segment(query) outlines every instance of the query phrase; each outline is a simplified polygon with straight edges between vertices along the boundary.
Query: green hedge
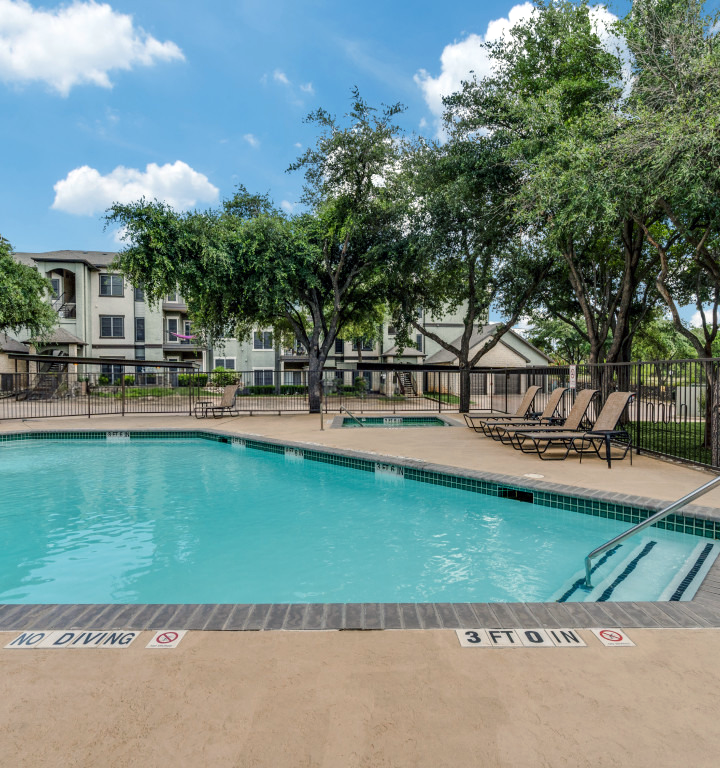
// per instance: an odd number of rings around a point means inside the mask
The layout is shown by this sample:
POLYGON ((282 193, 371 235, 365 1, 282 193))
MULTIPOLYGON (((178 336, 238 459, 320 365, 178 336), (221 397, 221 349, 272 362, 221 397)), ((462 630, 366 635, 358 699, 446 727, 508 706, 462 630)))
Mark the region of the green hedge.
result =
POLYGON ((182 387, 187 387, 191 386, 204 387, 207 385, 209 376, 206 374, 178 374, 178 385, 182 387))

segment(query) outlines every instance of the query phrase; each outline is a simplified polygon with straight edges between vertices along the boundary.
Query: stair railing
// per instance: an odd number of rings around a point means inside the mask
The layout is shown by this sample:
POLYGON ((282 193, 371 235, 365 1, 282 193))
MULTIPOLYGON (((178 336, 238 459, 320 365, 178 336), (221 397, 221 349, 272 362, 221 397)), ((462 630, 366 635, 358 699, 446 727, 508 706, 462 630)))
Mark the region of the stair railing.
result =
POLYGON ((720 484, 720 475, 682 497, 656 513, 624 532, 616 536, 588 554, 585 559, 585 588, 591 588, 591 572, 592 560, 606 551, 647 527, 654 524, 708 492, 720 484))
POLYGON ((343 411, 349 415, 359 426, 364 428, 366 424, 364 424, 359 420, 344 406, 340 406, 340 411, 342 412, 343 411))

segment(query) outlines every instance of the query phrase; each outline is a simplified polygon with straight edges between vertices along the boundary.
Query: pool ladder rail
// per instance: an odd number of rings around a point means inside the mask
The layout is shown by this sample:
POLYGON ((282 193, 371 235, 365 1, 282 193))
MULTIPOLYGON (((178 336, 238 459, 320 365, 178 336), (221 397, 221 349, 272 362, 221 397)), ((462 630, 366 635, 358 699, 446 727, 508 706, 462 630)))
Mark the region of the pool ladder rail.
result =
POLYGON ((588 590, 592 588, 591 578, 592 560, 645 528, 654 524, 708 492, 720 484, 720 475, 682 497, 656 513, 624 532, 618 535, 592 551, 585 557, 585 586, 588 590))
POLYGON ((340 411, 343 412, 343 411, 349 415, 359 426, 364 428, 366 425, 364 424, 344 406, 340 406, 340 411))

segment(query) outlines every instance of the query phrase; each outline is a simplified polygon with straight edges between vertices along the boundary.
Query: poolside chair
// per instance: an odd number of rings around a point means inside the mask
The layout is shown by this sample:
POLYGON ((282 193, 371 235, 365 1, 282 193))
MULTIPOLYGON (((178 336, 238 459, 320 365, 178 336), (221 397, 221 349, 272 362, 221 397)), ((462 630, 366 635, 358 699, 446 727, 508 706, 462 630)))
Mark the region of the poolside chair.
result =
POLYGON ((529 453, 535 450, 527 451, 522 447, 522 437, 525 433, 548 432, 586 431, 591 427, 585 421, 588 409, 597 394, 597 390, 591 389, 584 389, 577 393, 573 405, 565 419, 560 423, 537 426, 527 426, 521 422, 504 426, 504 444, 511 444, 516 448, 529 453), (583 423, 588 425, 583 430, 583 423))
POLYGON ((611 439, 621 443, 624 453, 618 458, 624 458, 632 447, 630 436, 625 430, 618 430, 617 426, 624 410, 635 393, 629 392, 615 392, 610 395, 590 431, 569 431, 571 430, 520 432, 516 433, 515 439, 521 443, 521 449, 525 452, 535 452, 542 460, 564 460, 573 449, 582 456, 583 452, 593 452, 600 457, 600 448, 604 445, 606 449, 606 460, 611 468, 611 439), (544 455, 550 447, 561 447, 566 450, 563 456, 549 457, 544 455), (589 443, 589 448, 585 448, 585 442, 589 443))
POLYGON ((494 439, 504 443, 509 441, 507 433, 519 426, 526 427, 541 427, 555 424, 560 425, 565 421, 556 415, 561 402, 568 388, 564 387, 557 387, 550 395, 543 411, 537 419, 486 422, 481 424, 484 434, 494 439))
POLYGON ((207 418, 211 413, 214 419, 223 415, 238 416, 239 412, 235 407, 236 392, 238 387, 237 382, 224 387, 222 398, 218 405, 215 401, 205 400, 196 402, 194 409, 194 414, 196 418, 207 418))
POLYGON ((529 417, 529 413, 536 395, 541 388, 540 386, 532 385, 527 389, 523 398, 515 414, 509 415, 481 415, 473 416, 468 414, 464 414, 466 425, 478 432, 483 432, 482 424, 486 422, 502 421, 507 422, 517 420, 525 420, 529 417))

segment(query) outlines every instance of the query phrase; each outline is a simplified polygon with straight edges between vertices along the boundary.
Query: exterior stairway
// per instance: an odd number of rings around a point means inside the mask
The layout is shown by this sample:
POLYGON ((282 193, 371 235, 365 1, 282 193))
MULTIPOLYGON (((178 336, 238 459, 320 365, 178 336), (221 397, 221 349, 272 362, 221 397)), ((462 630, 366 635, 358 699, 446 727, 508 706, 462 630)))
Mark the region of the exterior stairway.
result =
POLYGON ((56 394, 64 378, 68 364, 58 361, 46 364, 45 369, 38 373, 34 386, 27 393, 25 400, 45 400, 53 398, 56 394))
POLYGON ((395 371, 395 379, 401 394, 407 396, 417 396, 417 388, 415 378, 411 372, 407 371, 395 371))

